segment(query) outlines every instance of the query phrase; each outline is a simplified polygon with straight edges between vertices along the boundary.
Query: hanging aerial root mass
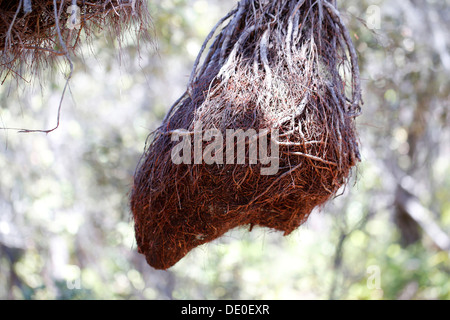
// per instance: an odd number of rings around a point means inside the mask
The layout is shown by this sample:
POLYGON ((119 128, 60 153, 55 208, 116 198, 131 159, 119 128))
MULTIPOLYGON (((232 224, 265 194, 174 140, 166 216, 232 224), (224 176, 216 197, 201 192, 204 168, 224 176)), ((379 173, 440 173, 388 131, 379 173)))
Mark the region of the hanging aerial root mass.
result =
POLYGON ((87 41, 92 33, 102 32, 106 31, 120 42, 123 31, 127 30, 133 25, 137 25, 136 32, 139 38, 147 38, 150 30, 150 17, 145 0, 93 0, 89 1, 79 0, 16 0, 10 1, 0 0, 0 82, 8 75, 18 78, 22 77, 26 74, 37 74, 57 58, 63 56, 76 53, 81 44, 87 41))
POLYGON ((314 208, 322 206, 348 182, 352 169, 359 160, 358 141, 353 119, 359 115, 362 102, 357 57, 349 34, 333 1, 242 0, 235 9, 218 22, 207 38, 195 63, 186 91, 171 108, 160 127, 149 135, 145 151, 137 168, 130 199, 138 248, 153 268, 164 269, 171 267, 195 247, 218 238, 230 229, 242 226, 261 226, 281 231, 287 235, 304 223, 314 208), (243 132, 247 134, 243 150, 240 139, 228 139, 231 133, 235 136, 243 132), (260 150, 267 151, 268 157, 264 157, 260 150))

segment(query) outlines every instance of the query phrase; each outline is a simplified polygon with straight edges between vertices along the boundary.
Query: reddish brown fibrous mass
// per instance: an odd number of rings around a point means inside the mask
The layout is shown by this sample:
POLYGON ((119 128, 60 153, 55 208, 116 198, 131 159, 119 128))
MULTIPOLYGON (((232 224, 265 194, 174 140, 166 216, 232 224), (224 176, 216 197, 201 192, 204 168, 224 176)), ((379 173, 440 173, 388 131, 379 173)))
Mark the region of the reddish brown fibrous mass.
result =
MULTIPOLYGON (((342 28, 337 26, 336 15, 324 7, 320 13, 316 5, 310 8, 308 0, 298 9, 295 1, 277 1, 270 2, 244 1, 228 24, 215 39, 207 56, 194 79, 188 86, 192 88, 171 109, 160 128, 153 133, 136 172, 130 203, 135 223, 136 238, 139 252, 145 255, 149 265, 159 269, 168 269, 195 247, 218 238, 231 229, 241 226, 261 226, 281 231, 287 235, 304 223, 314 208, 322 206, 346 183, 359 157, 357 138, 353 118, 358 111, 354 107, 359 104, 358 93, 346 98, 344 82, 340 74, 347 57, 342 28), (204 130, 214 128, 225 134, 227 129, 254 129, 258 132, 264 129, 277 129, 279 133, 279 169, 275 175, 261 175, 261 163, 249 164, 248 152, 245 164, 177 164, 172 163, 171 151, 176 143, 171 141, 170 132, 181 128, 193 133, 195 121, 202 121, 204 130)), ((358 78, 353 67, 348 74, 351 78, 358 78)), ((358 90, 353 82, 349 90, 358 90)))

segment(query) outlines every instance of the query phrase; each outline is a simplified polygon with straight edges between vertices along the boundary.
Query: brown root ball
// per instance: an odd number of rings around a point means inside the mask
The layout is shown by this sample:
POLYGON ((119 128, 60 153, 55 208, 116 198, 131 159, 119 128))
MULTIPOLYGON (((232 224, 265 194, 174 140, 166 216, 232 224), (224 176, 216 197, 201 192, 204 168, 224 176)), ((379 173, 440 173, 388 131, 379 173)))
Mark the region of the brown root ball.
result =
MULTIPOLYGON (((195 67, 187 92, 174 104, 161 125, 151 136, 136 173, 130 200, 139 252, 145 255, 148 263, 156 269, 166 269, 171 267, 195 247, 218 238, 231 229, 242 226, 261 226, 281 231, 288 235, 306 221, 312 210, 326 204, 348 180, 352 169, 359 159, 357 136, 354 126, 354 118, 360 103, 355 80, 350 86, 352 97, 346 97, 346 85, 340 74, 340 67, 348 57, 341 52, 349 51, 337 11, 325 0, 321 9, 307 1, 259 1, 242 1, 230 15, 231 21, 216 37, 201 68, 195 67), (244 135, 242 141, 235 137, 244 135)), ((357 69, 353 66, 350 73, 357 82, 357 69)))

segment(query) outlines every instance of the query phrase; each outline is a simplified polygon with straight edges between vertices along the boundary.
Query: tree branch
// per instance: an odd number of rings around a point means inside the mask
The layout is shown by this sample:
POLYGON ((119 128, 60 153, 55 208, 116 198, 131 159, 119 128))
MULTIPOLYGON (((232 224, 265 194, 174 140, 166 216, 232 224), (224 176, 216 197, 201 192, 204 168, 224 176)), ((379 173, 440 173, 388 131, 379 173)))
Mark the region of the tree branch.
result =
POLYGON ((410 191, 405 183, 400 183, 397 185, 396 200, 397 205, 401 207, 423 230, 433 242, 440 250, 450 252, 450 238, 432 218, 433 215, 431 211, 422 205, 417 197, 410 191))

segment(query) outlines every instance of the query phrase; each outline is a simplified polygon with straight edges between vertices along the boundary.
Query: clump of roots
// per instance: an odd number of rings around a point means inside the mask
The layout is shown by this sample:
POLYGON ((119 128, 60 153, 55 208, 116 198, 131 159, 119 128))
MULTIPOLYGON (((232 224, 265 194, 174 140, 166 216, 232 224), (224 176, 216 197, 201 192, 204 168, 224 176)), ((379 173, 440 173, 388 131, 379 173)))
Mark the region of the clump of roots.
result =
MULTIPOLYGON (((160 269, 168 269, 195 247, 218 238, 231 229, 241 226, 261 226, 281 231, 287 235, 304 223, 314 208, 322 206, 344 186, 359 158, 357 137, 353 120, 360 113, 361 99, 358 64, 355 51, 347 30, 333 1, 242 0, 237 7, 221 20, 208 36, 195 64, 186 92, 172 107, 160 127, 149 136, 148 144, 137 169, 130 199, 138 248, 151 266, 160 269), (268 144, 277 146, 279 151, 274 156, 279 160, 277 173, 264 175, 260 172, 267 164, 251 162, 251 148, 246 149, 244 164, 238 164, 237 151, 231 162, 223 160, 210 164, 196 163, 193 154, 187 163, 174 164, 172 150, 179 141, 172 141, 173 133, 181 131, 190 138, 199 133, 196 128, 197 123, 202 123, 201 133, 214 129, 221 136, 226 136, 228 130, 253 130, 257 132, 267 132, 268 144), (202 53, 209 42, 211 47, 206 55, 202 53), (228 20, 228 24, 218 33, 218 28, 228 20)), ((217 154, 230 146, 224 141, 220 148, 214 150, 217 154)), ((208 141, 202 145, 202 151, 208 150, 213 141, 208 141)), ((232 148, 238 148, 234 139, 232 148)))
POLYGON ((150 26, 150 19, 145 0, 94 0, 90 1, 78 0, 47 0, 43 1, 27 0, 16 0, 12 1, 0 0, 0 78, 5 78, 10 74, 14 77, 21 77, 25 74, 33 74, 39 72, 59 57, 76 53, 81 43, 86 42, 93 33, 106 30, 120 41, 121 35, 132 25, 138 25, 136 32, 139 37, 148 37, 150 26))

